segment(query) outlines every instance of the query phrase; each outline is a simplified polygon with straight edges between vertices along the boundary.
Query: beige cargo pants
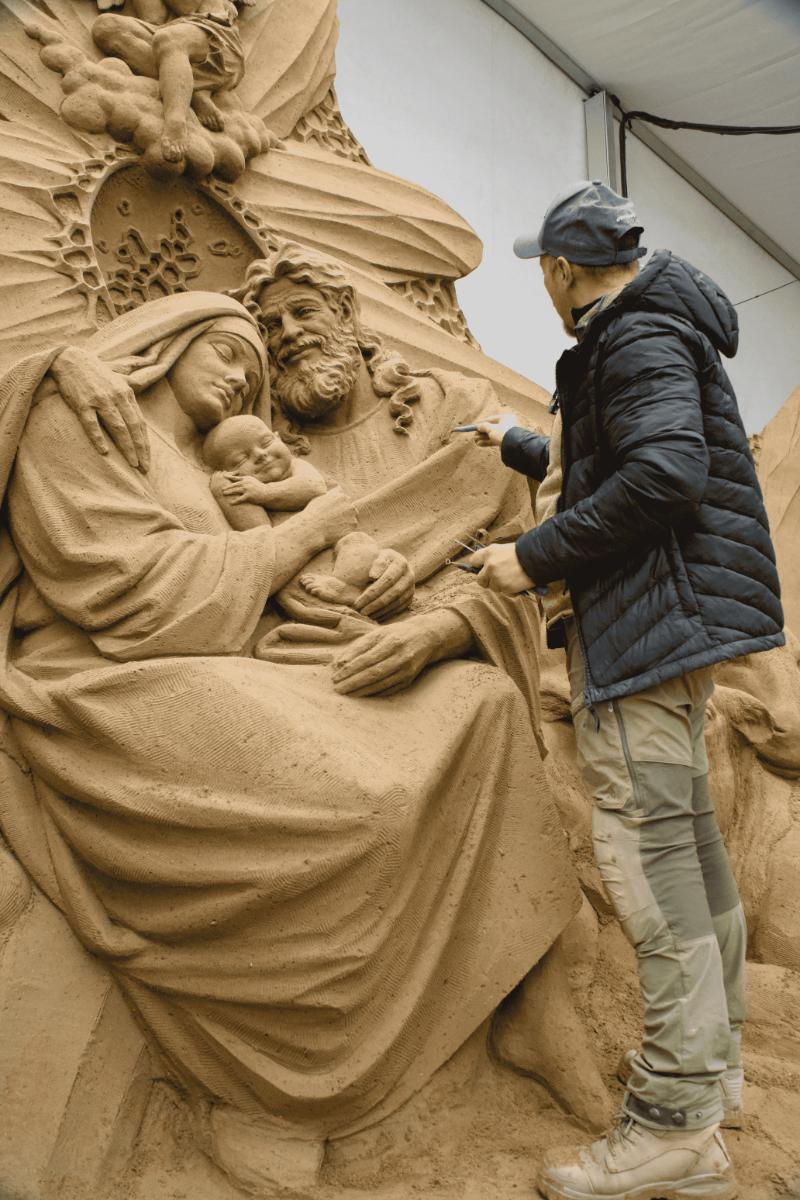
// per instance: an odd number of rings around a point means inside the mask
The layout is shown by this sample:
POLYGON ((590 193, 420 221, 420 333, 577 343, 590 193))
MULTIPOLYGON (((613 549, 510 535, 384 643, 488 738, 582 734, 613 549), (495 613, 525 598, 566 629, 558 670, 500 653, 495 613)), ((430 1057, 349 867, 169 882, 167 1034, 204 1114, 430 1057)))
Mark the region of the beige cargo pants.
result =
POLYGON ((644 1037, 631 1074, 624 1105, 626 1112, 650 1128, 702 1128, 722 1119, 720 1079, 726 1067, 741 1064, 741 1026, 745 1017, 744 996, 745 922, 738 893, 708 790, 704 727, 706 703, 714 688, 710 669, 696 671, 619 700, 598 704, 595 715, 583 705, 584 664, 573 618, 566 622, 568 665, 579 766, 593 800, 592 836, 597 864, 615 913, 636 952, 644 1010, 644 1037))

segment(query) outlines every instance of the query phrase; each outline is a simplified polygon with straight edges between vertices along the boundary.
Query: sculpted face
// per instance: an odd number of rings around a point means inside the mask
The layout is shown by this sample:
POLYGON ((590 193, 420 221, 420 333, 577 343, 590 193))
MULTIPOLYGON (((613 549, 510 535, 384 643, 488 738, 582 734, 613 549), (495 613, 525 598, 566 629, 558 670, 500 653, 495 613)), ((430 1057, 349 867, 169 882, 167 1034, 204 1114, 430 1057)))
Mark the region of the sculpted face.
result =
POLYGON ((238 416, 225 421, 211 433, 206 443, 205 457, 210 457, 215 468, 242 476, 251 476, 266 484, 284 479, 290 474, 292 462, 291 452, 278 435, 274 433, 258 418, 249 416, 238 416))
POLYGON ((195 339, 172 368, 167 377, 178 404, 199 430, 205 432, 225 418, 240 413, 247 398, 256 388, 260 375, 260 366, 255 349, 232 333, 211 331, 195 339))
POLYGON ((308 422, 322 418, 340 405, 355 384, 362 360, 352 320, 352 312, 345 297, 338 305, 312 286, 281 279, 264 288, 259 297, 269 357, 273 392, 286 415, 300 422, 308 422))

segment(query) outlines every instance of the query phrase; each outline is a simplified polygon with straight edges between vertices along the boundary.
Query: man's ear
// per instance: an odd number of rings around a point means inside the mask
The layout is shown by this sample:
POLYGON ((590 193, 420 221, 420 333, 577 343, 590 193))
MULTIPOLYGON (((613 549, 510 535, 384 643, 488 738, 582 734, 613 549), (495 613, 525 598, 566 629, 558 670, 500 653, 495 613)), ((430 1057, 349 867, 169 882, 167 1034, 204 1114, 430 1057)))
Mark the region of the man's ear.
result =
POLYGON ((342 316, 347 323, 354 327, 357 323, 357 307, 354 292, 349 287, 340 293, 338 297, 338 304, 339 310, 342 316))
POLYGON ((560 256, 554 260, 554 271, 559 281, 565 288, 569 288, 574 281, 575 276, 572 266, 566 258, 560 256))

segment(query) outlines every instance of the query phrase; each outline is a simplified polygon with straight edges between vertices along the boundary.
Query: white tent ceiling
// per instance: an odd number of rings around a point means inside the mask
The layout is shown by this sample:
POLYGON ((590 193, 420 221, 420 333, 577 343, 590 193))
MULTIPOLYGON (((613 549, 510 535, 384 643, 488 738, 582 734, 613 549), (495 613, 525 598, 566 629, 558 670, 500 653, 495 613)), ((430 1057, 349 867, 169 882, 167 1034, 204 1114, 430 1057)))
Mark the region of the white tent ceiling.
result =
MULTIPOLYGON (((748 125, 800 125, 800 0, 568 0, 510 0, 510 6, 530 21, 600 85, 620 98, 626 110, 640 109, 679 120, 748 125)), ((800 135, 730 137, 690 131, 672 131, 647 127, 796 260, 800 262, 800 135)))

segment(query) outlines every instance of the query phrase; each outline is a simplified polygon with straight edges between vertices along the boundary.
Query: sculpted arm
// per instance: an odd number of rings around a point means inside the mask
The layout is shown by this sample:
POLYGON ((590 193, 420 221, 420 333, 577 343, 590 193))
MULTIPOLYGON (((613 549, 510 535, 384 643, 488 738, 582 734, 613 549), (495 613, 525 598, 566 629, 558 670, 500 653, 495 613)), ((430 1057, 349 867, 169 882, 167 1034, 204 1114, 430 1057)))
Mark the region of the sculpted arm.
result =
POLYGON ((77 348, 67 348, 60 353, 51 366, 50 372, 65 403, 74 412, 93 447, 100 455, 108 455, 109 449, 105 431, 130 465, 145 473, 149 469, 150 453, 146 427, 134 394, 124 375, 114 370, 91 352, 77 348))

